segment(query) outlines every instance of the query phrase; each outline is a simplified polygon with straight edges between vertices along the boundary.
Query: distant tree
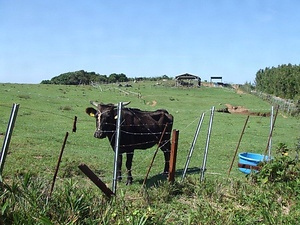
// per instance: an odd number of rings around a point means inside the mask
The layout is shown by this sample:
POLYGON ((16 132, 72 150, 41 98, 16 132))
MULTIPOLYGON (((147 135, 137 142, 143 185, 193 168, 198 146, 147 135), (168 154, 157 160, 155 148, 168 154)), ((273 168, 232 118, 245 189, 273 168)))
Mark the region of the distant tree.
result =
POLYGON ((105 75, 98 75, 95 81, 101 83, 107 83, 108 81, 108 77, 105 75))
POLYGON ((89 72, 82 70, 77 71, 64 73, 54 77, 50 80, 44 80, 40 83, 45 84, 53 84, 74 85, 78 85, 82 84, 84 85, 88 85, 92 83, 108 83, 125 82, 137 80, 146 80, 155 81, 165 79, 173 79, 166 76, 168 75, 163 75, 159 77, 146 77, 132 78, 128 78, 124 73, 116 74, 118 73, 113 73, 108 76, 106 75, 101 75, 94 72, 89 72))
POLYGON ((40 83, 43 84, 51 84, 53 83, 49 80, 44 80, 40 83))
MULTIPOLYGON (((82 84, 84 85, 88 85, 92 82, 99 83, 108 83, 109 81, 108 77, 105 75, 96 74, 95 72, 87 72, 83 70, 78 70, 80 71, 70 72, 64 73, 54 77, 49 81, 50 80, 44 81, 41 82, 44 84, 55 84, 74 85, 78 85, 82 84)), ((111 81, 114 82, 116 81, 111 81)))
POLYGON ((114 74, 110 74, 108 78, 108 82, 111 83, 116 83, 117 81, 117 74, 113 73, 114 74))
POLYGON ((162 78, 162 79, 166 79, 166 80, 170 79, 167 75, 163 75, 162 78))
POLYGON ((256 77, 255 82, 257 90, 280 97, 288 99, 292 99, 299 100, 300 98, 300 65, 284 64, 277 67, 261 69, 256 73, 256 77))
POLYGON ((118 75, 118 81, 121 82, 127 82, 128 80, 128 79, 125 74, 122 73, 118 75))
POLYGON ((114 74, 110 74, 108 78, 108 82, 110 83, 123 82, 127 82, 128 80, 128 79, 125 74, 121 73, 121 74, 112 73, 114 74))

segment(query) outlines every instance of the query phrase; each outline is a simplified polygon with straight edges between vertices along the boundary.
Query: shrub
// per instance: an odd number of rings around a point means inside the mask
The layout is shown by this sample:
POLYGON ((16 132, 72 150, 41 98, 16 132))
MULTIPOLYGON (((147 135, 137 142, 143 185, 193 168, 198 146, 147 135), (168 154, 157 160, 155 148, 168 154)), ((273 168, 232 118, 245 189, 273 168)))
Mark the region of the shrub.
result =
POLYGON ((299 151, 299 143, 295 149, 296 157, 291 157, 292 151, 284 143, 280 143, 277 148, 276 153, 277 155, 271 161, 262 163, 262 168, 260 172, 251 174, 251 179, 256 182, 260 183, 285 182, 291 181, 295 181, 299 180, 300 174, 300 165, 298 157, 299 151))

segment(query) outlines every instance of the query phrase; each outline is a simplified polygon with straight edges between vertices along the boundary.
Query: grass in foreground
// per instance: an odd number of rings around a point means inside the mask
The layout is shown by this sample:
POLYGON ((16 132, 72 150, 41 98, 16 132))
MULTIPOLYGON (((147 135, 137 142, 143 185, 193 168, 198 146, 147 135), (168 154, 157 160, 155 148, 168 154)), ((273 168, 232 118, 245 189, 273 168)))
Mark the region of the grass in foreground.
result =
POLYGON ((0 200, 1 205, 0 224, 259 224, 296 224, 300 215, 299 194, 300 196, 299 180, 287 183, 269 183, 264 185, 253 183, 246 179, 228 179, 216 180, 208 179, 203 183, 189 176, 184 182, 177 182, 172 185, 166 182, 162 182, 157 186, 133 192, 121 190, 117 193, 117 197, 110 200, 104 197, 100 191, 82 188, 80 184, 72 181, 72 179, 65 180, 64 184, 57 187, 50 200, 47 196, 47 188, 44 182, 38 178, 27 174, 20 179, 14 181, 12 185, 2 185, 0 200))
MULTIPOLYGON (((132 189, 118 189, 115 197, 109 199, 94 187, 88 187, 82 183, 75 182, 71 179, 66 179, 56 189, 50 199, 49 194, 49 189, 44 181, 29 174, 12 181, 12 184, 1 184, 0 189, 2 193, 0 197, 1 210, 0 224, 140 224, 255 224, 259 223, 266 224, 296 224, 300 215, 300 165, 298 157, 293 158, 288 155, 289 149, 283 144, 278 147, 278 156, 263 166, 260 172, 250 174, 248 178, 240 179, 225 178, 221 179, 207 179, 201 183, 195 177, 189 176, 183 181, 172 184, 165 181, 161 181, 152 186, 132 189)), ((299 153, 299 145, 295 152, 299 153)))

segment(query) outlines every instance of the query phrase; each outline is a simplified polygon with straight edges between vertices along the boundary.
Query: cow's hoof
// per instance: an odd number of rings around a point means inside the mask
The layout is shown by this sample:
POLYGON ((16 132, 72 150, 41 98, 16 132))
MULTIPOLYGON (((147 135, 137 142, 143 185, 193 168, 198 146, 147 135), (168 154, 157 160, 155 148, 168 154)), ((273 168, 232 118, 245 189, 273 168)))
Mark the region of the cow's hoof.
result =
POLYGON ((169 173, 164 171, 164 172, 161 173, 161 175, 168 177, 169 175, 169 173))
POLYGON ((133 181, 132 179, 128 179, 126 183, 126 185, 130 185, 134 182, 133 181))
POLYGON ((117 179, 117 181, 120 181, 118 182, 122 181, 122 176, 118 176, 117 179))

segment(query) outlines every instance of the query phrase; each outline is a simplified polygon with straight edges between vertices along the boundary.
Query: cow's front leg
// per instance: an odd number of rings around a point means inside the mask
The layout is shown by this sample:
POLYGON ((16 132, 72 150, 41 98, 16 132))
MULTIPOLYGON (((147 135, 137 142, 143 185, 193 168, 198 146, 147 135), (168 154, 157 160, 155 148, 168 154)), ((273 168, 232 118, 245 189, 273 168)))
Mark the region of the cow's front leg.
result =
POLYGON ((117 164, 117 180, 120 181, 122 180, 121 168, 122 166, 122 154, 119 154, 117 164))
POLYGON ((132 163, 134 152, 127 152, 126 166, 127 170, 127 180, 126 185, 128 185, 132 184, 133 179, 132 176, 131 170, 132 166, 132 163))
POLYGON ((164 149, 163 151, 165 160, 165 164, 163 173, 164 175, 168 175, 169 174, 169 170, 170 154, 170 150, 168 149, 164 149))

